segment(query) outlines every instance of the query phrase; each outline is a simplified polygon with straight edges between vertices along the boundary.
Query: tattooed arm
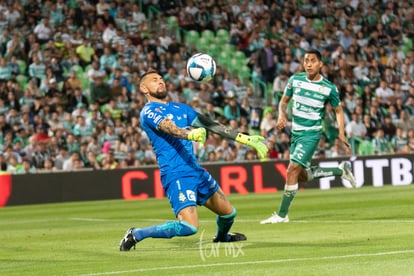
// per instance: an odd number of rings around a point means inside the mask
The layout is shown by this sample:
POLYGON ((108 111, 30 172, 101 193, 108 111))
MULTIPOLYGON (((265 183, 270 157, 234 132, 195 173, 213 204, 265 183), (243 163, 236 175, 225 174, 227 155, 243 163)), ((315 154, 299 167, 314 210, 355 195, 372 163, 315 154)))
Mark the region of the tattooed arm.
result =
POLYGON ((159 124, 158 126, 159 130, 160 130, 177 138, 185 139, 189 139, 187 138, 188 136, 189 130, 182 128, 177 127, 175 123, 170 119, 166 118, 164 118, 159 124))

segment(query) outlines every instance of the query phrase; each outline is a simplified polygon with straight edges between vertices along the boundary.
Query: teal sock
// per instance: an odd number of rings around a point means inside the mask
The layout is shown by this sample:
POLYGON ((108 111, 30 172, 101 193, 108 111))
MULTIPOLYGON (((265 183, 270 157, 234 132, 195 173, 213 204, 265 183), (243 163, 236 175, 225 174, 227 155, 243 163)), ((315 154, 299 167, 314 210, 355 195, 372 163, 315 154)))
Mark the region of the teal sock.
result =
POLYGON ((217 232, 216 236, 217 240, 222 241, 228 241, 229 238, 228 233, 234 221, 234 217, 236 216, 236 210, 233 206, 233 210, 231 214, 223 216, 217 216, 216 222, 217 224, 217 232))
POLYGON ((324 178, 324 177, 333 176, 341 176, 342 174, 342 170, 338 168, 327 168, 315 167, 311 167, 311 168, 307 170, 308 174, 308 180, 324 178))
POLYGON ((197 233, 197 228, 190 224, 184 221, 169 221, 165 223, 153 226, 146 228, 139 229, 139 228, 133 230, 132 234, 133 234, 135 238, 139 241, 149 237, 156 238, 171 238, 175 236, 187 236, 192 235, 197 233))
POLYGON ((286 217, 287 214, 291 204, 295 196, 298 189, 298 184, 294 184, 296 185, 285 185, 285 188, 280 207, 278 214, 279 216, 283 218, 286 217))

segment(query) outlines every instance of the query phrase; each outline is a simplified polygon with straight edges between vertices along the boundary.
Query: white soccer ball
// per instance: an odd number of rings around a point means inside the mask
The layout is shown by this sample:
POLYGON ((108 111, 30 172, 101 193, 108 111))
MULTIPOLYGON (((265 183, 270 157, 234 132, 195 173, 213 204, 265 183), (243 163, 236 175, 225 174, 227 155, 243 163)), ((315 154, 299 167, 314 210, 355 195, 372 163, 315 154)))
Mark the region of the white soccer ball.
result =
POLYGON ((201 82, 207 82, 212 79, 215 74, 216 70, 216 64, 214 60, 210 55, 203 53, 198 53, 189 58, 187 62, 187 73, 193 80, 201 82))

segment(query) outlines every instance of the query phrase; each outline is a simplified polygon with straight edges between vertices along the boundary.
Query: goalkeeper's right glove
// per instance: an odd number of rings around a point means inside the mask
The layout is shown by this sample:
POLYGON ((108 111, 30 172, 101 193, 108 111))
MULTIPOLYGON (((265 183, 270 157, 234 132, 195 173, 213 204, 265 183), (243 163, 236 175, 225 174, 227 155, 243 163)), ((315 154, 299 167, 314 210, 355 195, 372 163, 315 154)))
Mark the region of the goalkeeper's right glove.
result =
POLYGON ((259 135, 247 135, 240 133, 239 132, 235 140, 240 143, 247 145, 254 148, 257 152, 260 158, 261 159, 265 158, 267 154, 268 150, 268 147, 263 143, 264 137, 263 137, 259 135))
POLYGON ((187 136, 188 140, 190 140, 198 142, 199 142, 202 147, 206 140, 206 129, 204 128, 195 128, 189 131, 187 136))

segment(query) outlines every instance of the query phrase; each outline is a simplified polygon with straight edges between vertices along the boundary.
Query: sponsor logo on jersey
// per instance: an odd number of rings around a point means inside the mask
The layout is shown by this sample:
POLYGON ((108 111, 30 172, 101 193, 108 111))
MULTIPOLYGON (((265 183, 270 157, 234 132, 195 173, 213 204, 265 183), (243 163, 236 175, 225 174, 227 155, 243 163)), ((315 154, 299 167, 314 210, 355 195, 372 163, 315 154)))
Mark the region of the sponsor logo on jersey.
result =
POLYGON ((144 115, 149 119, 153 120, 153 122, 157 124, 162 118, 162 116, 158 114, 157 114, 149 109, 150 108, 147 108, 142 111, 144 111, 144 115))
POLYGON ((186 200, 186 199, 185 195, 181 192, 179 194, 179 201, 181 202, 185 202, 186 200))
POLYGON ((317 171, 313 173, 313 176, 316 177, 323 177, 332 176, 333 174, 333 172, 331 172, 317 171))
POLYGON ((293 80, 293 87, 299 87, 300 89, 304 89, 318 93, 328 96, 330 94, 331 90, 329 87, 315 83, 310 83, 297 80, 293 80))
POLYGON ((186 190, 188 200, 196 202, 194 201, 196 201, 196 197, 194 191, 190 190, 186 190))

